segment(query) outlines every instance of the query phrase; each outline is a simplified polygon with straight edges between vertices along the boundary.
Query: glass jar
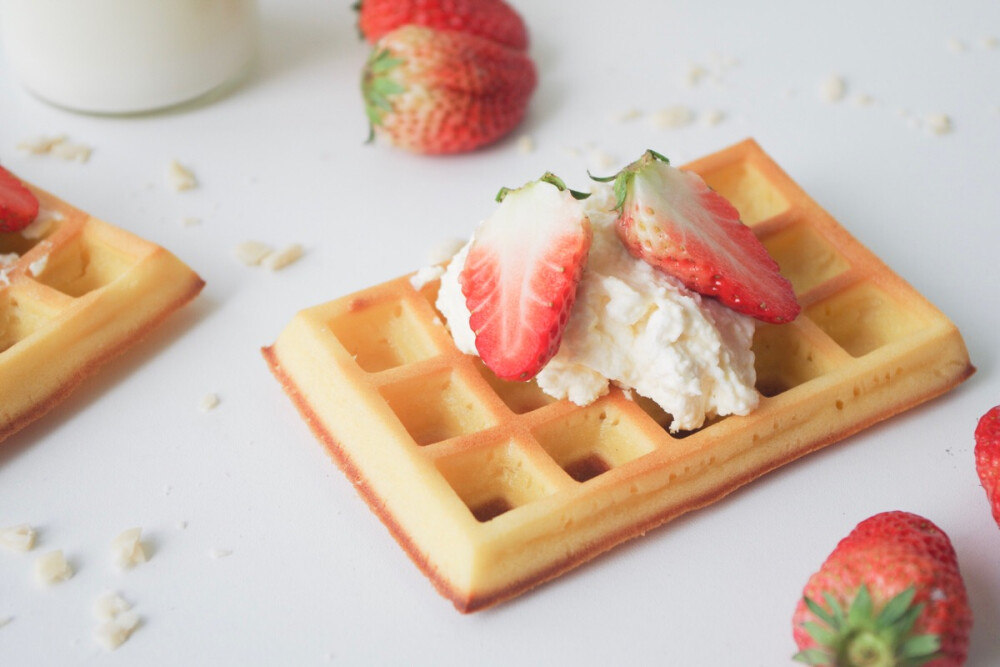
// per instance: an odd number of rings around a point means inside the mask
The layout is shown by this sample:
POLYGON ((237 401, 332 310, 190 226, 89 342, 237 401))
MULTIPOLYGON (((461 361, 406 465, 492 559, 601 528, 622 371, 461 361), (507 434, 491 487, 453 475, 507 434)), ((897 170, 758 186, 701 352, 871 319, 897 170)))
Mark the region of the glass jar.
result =
POLYGON ((258 11, 256 0, 0 0, 0 36, 11 66, 27 89, 52 104, 83 112, 117 114, 145 112, 177 105, 198 98, 236 79, 248 68, 256 52, 258 11))

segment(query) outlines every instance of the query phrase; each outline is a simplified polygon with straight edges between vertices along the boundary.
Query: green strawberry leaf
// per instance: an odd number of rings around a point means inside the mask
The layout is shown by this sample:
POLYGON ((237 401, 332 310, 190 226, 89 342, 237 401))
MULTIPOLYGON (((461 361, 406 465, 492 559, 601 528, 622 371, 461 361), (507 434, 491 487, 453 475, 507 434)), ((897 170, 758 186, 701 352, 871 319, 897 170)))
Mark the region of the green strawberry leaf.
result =
POLYGON ((793 656, 793 660, 799 662, 815 666, 828 666, 833 664, 833 656, 829 653, 821 649, 815 648, 811 648, 798 652, 793 656))

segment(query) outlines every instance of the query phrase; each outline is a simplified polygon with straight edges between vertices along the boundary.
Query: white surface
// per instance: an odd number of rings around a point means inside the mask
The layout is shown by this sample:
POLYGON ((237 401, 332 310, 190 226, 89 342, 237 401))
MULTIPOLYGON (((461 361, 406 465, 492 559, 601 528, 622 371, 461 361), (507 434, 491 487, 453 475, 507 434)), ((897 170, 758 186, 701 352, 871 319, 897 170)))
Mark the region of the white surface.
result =
POLYGON ((0 159, 4 165, 100 217, 133 230, 174 250, 208 280, 201 298, 41 421, 3 444, 0 454, 0 526, 28 521, 39 528, 39 546, 31 554, 0 552, 0 618, 14 617, 0 632, 0 664, 241 665, 529 663, 727 665, 790 665, 792 611, 807 578, 852 526, 878 511, 900 508, 924 514, 946 530, 956 546, 976 617, 969 665, 1000 663, 1000 538, 974 471, 972 430, 980 414, 999 401, 997 271, 1000 122, 1000 50, 985 48, 983 38, 1000 36, 999 3, 772 3, 638 2, 604 3, 518 2, 530 27, 542 81, 524 127, 490 150, 462 157, 424 158, 361 143, 367 133, 357 88, 366 48, 356 40, 349 4, 274 0, 263 3, 264 42, 258 71, 241 87, 213 104, 165 115, 129 118, 86 117, 51 108, 22 91, 0 60, 0 159), (524 597, 484 613, 461 617, 431 588, 331 463, 269 374, 257 348, 272 341, 295 311, 418 268, 441 240, 465 235, 490 208, 498 186, 521 184, 551 168, 573 186, 585 186, 584 162, 565 149, 592 145, 623 164, 651 146, 681 162, 728 145, 752 135, 834 216, 958 323, 980 371, 956 392, 761 479, 725 500, 618 549, 524 597), (118 652, 108 653, 93 640, 92 601, 107 588, 131 601, 143 622, 118 652), (238 263, 232 249, 246 239, 305 246, 303 260, 279 273, 238 263), (96 149, 87 165, 19 153, 17 142, 44 133, 63 133, 96 149), (142 526, 151 559, 122 573, 112 563, 110 540, 127 527, 142 526), (77 573, 68 582, 42 589, 31 576, 34 556, 62 547, 77 573), (719 125, 655 128, 649 114, 680 102, 698 113, 720 108, 727 115, 719 125), (739 59, 719 84, 684 85, 689 63, 711 65, 715 56, 739 59), (166 164, 174 158, 195 171, 201 188, 178 194, 166 187, 166 164), (934 137, 909 125, 900 108, 915 118, 940 111, 952 116, 954 133, 934 137), (834 73, 848 82, 845 100, 833 105, 820 99, 820 85, 834 73), (612 118, 633 107, 648 114, 621 125, 612 118), (198 406, 209 392, 220 395, 219 407, 204 413, 198 406), (532 136, 537 150, 521 155, 517 137, 532 136), (875 99, 867 108, 851 104, 859 92, 875 99))

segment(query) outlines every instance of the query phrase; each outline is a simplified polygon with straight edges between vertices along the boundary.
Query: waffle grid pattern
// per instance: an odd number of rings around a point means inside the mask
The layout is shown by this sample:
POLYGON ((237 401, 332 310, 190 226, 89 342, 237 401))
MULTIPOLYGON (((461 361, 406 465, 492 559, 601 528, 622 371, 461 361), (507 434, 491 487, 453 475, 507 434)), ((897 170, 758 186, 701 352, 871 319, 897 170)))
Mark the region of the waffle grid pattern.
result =
POLYGON ((159 246, 92 217, 45 192, 32 188, 42 205, 39 219, 24 233, 0 234, 0 404, 0 441, 50 409, 98 365, 118 353, 167 314, 195 296, 204 284, 191 270, 159 246))
POLYGON ((797 187, 752 140, 688 165, 734 204, 792 281, 804 312, 793 324, 760 326, 754 341, 761 405, 751 416, 720 418, 693 432, 670 435, 665 428, 671 418, 650 402, 616 390, 588 407, 547 398, 534 383, 510 383, 497 379, 475 358, 459 353, 434 307, 436 282, 416 291, 405 277, 305 311, 266 355, 300 408, 395 536, 438 587, 461 611, 471 611, 514 595, 680 513, 711 502, 765 472, 947 389, 972 371, 955 326, 855 240, 797 187), (332 393, 329 405, 321 407, 301 364, 328 369, 333 382, 346 381, 363 400, 332 393), (366 410, 388 418, 387 433, 360 440, 360 431, 340 427, 344 412, 366 410), (420 478, 420 489, 397 495, 382 482, 386 465, 395 469, 391 476, 420 478), (305 335, 316 345, 307 362, 296 361, 288 350, 305 335), (424 527, 421 522, 443 522, 447 527, 424 527), (370 456, 366 448, 385 448, 381 454, 370 456))

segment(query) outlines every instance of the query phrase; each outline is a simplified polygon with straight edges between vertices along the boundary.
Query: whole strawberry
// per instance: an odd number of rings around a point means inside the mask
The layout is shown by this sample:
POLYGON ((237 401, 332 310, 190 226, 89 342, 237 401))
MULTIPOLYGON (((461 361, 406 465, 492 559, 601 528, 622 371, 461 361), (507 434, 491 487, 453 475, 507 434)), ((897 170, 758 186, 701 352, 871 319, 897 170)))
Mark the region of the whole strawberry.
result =
POLYGON ((729 201, 714 191, 697 174, 673 168, 665 157, 653 151, 647 151, 641 158, 612 177, 594 179, 600 181, 614 181, 619 216, 616 229, 620 238, 631 254, 683 282, 689 289, 715 298, 732 309, 767 322, 781 323, 793 320, 800 311, 792 286, 780 273, 778 265, 750 229, 740 221, 739 214, 729 201))
POLYGON ((523 50, 527 48, 528 38, 526 27, 521 17, 512 7, 502 0, 361 0, 354 6, 358 11, 358 25, 362 35, 373 44, 386 34, 405 25, 419 25, 439 30, 463 32, 486 38, 514 49, 523 50))
POLYGON ((4 168, 0 166, 0 233, 17 232, 26 227, 38 216, 39 202, 33 193, 18 179, 4 168))
POLYGON ((958 566, 955 552, 947 535, 927 519, 911 513, 897 511, 878 514, 860 523, 833 551, 817 573, 809 579, 794 615, 794 638, 801 650, 794 659, 812 665, 884 667, 926 665, 936 667, 957 667, 965 663, 972 620, 965 587, 958 566))
POLYGON ((419 153, 442 154, 469 151, 496 141, 514 128, 522 119, 537 81, 535 66, 525 54, 477 36, 455 32, 445 32, 417 26, 405 26, 385 35, 376 45, 363 71, 362 88, 366 110, 373 133, 399 147, 419 153))
POLYGON ((979 421, 975 433, 975 455, 977 471, 991 506, 993 517, 1000 526, 1000 406, 996 406, 983 415, 979 421))

